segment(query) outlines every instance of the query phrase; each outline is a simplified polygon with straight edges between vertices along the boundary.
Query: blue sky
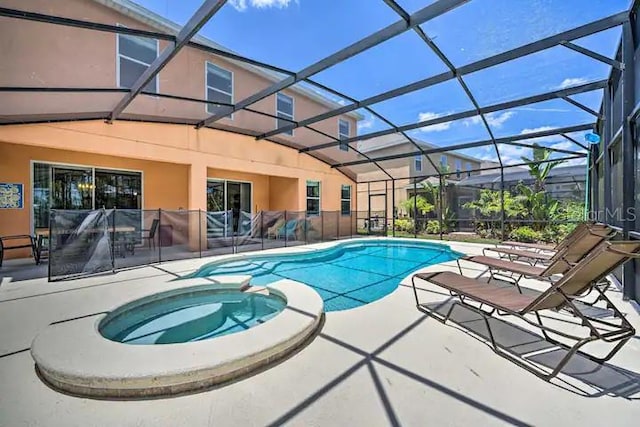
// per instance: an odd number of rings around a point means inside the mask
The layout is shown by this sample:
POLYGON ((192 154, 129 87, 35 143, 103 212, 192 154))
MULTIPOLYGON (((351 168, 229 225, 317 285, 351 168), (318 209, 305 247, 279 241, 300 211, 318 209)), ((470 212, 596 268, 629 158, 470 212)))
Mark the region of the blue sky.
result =
MULTIPOLYGON (((201 30, 201 34, 245 56, 297 71, 398 20, 398 16, 380 0, 232 0, 201 30)), ((630 5, 628 0, 472 0, 466 4, 423 25, 423 29, 456 66, 461 66, 624 10, 630 5)), ((551 49, 463 77, 480 104, 484 106, 607 78, 609 66, 563 47, 551 49)), ((362 99, 446 71, 446 67, 413 32, 407 32, 316 75, 313 79, 357 99, 362 99)), ((472 104, 455 81, 450 81, 375 105, 374 109, 398 125, 406 124, 472 109, 472 104)), ((488 119, 496 138, 557 127, 593 122, 593 117, 563 100, 555 100, 488 115, 488 119)), ((481 121, 477 117, 411 131, 411 135, 421 140, 440 146, 489 138, 481 121)), ((184 24, 200 4, 200 0, 135 0, 140 4, 180 24, 184 24)), ((610 57, 614 55, 620 35, 620 28, 615 28, 574 42, 610 57)), ((362 134, 387 128, 381 121, 364 112, 365 117, 358 130, 362 134)), ((595 92, 573 97, 596 111, 601 103, 601 93, 595 92)), ((397 0, 411 14, 433 2, 428 0, 397 0)), ((506 162, 518 161, 529 150, 507 147, 503 156, 506 162)), ((578 148, 560 138, 551 137, 539 142, 560 148, 573 149, 578 148)), ((488 148, 465 152, 478 157, 495 160, 495 153, 488 148)), ((583 141, 583 133, 574 136, 583 141)))

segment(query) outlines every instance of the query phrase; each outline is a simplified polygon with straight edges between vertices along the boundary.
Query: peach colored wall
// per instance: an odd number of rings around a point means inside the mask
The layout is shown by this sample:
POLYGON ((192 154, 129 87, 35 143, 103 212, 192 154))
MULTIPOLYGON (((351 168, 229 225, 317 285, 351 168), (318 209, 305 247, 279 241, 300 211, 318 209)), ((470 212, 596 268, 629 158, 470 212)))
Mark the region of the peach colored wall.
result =
POLYGON ((269 179, 271 191, 269 202, 269 210, 298 210, 302 208, 297 204, 298 200, 298 179, 275 177, 270 177, 269 179))
MULTIPOLYGON (((75 87, 117 87, 116 34, 0 17, 0 26, 7 37, 0 38, 0 49, 3 53, 3 60, 0 64, 0 86, 75 87)), ((194 48, 184 48, 159 74, 159 91, 163 93, 201 99, 205 99, 205 62, 209 61, 232 72, 234 76, 234 103, 271 85, 274 81, 244 69, 233 63, 194 48)), ((118 93, 76 93, 70 94, 6 93, 0 95, 0 115, 94 112, 110 111, 124 94, 118 93)), ((114 25, 121 24, 130 27, 153 31, 157 30, 90 0, 67 0, 63 1, 31 0, 27 2, 16 0, 3 0, 3 7, 20 9, 114 25)), ((209 115, 202 103, 138 96, 123 114, 161 116, 176 121, 190 119, 202 120, 209 115)), ((234 113, 233 120, 221 119, 218 124, 263 132, 276 128, 275 119, 244 111, 234 113)), ((287 88, 284 93, 294 97, 294 119, 300 119, 317 115, 331 108, 287 88)), ((327 138, 306 129, 297 129, 293 137, 282 135, 281 140, 303 145, 327 142, 327 138)), ((275 94, 251 106, 258 111, 275 114, 275 94)), ((337 137, 339 117, 317 123, 315 127, 337 137)), ((350 122, 352 135, 356 134, 356 122, 351 116, 340 116, 350 122)), ((168 43, 160 40, 160 52, 168 43)))
MULTIPOLYGON (((39 161, 141 171, 143 175, 143 193, 144 209, 173 209, 186 208, 187 204, 188 169, 186 165, 130 159, 119 157, 43 148, 12 144, 0 142, 0 181, 24 184, 24 208, 19 210, 9 209, 0 209, 0 235, 19 234, 31 234, 31 211, 32 207, 31 182, 31 172, 30 165, 32 161, 39 161)), ((12 251, 14 256, 18 251, 12 251)), ((9 256, 13 255, 8 251, 9 256)))
POLYGON ((269 210, 270 201, 270 181, 269 176, 218 169, 212 168, 208 168, 207 177, 211 179, 214 178, 219 179, 243 181, 252 183, 252 197, 253 201, 252 212, 256 213, 261 210, 269 210))
MULTIPOLYGON (((334 169, 316 159, 292 149, 264 141, 259 141, 247 136, 211 129, 195 130, 192 126, 118 121, 111 125, 98 121, 83 121, 25 125, 9 125, 0 127, 0 141, 27 145, 111 156, 183 164, 188 171, 187 176, 211 176, 205 168, 223 169, 240 173, 298 179, 298 201, 296 209, 305 210, 306 179, 322 181, 322 207, 327 210, 339 210, 340 188, 342 184, 353 185, 353 181, 334 169)), ((193 189, 184 208, 206 209, 206 180, 193 179, 193 189)), ((0 179, 5 173, 0 169, 0 179)), ((269 203, 265 200, 259 203, 269 203)))

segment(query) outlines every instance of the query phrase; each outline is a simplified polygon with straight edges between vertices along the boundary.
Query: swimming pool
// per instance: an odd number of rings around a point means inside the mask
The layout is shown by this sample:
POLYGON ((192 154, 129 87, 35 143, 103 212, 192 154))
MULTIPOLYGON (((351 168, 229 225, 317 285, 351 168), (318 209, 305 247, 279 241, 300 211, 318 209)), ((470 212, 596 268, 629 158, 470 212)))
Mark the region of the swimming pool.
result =
POLYGON ((431 265, 459 258, 462 254, 451 250, 448 246, 432 243, 417 241, 363 239, 356 241, 341 242, 331 248, 312 250, 307 252, 276 255, 253 255, 226 261, 218 261, 204 265, 190 277, 209 277, 219 275, 252 275, 251 285, 263 285, 286 278, 307 284, 315 289, 323 298, 326 311, 336 311, 354 308, 378 300, 395 290, 402 279, 415 270, 431 265))
POLYGON ((110 340, 128 344, 168 344, 198 341, 243 331, 267 321, 283 310, 287 302, 278 296, 249 293, 238 291, 219 291, 206 287, 194 287, 152 296, 150 298, 138 300, 111 313, 99 324, 99 331, 104 337, 110 340))

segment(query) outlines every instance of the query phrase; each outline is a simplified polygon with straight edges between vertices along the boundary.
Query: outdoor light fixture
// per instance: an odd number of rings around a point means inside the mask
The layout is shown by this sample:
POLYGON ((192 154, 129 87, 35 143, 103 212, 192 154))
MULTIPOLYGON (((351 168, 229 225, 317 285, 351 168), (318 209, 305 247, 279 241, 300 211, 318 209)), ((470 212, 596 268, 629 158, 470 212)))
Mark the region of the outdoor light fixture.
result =
POLYGON ((600 137, 598 134, 594 133, 586 133, 584 137, 587 142, 592 145, 595 145, 599 143, 600 141, 600 137))

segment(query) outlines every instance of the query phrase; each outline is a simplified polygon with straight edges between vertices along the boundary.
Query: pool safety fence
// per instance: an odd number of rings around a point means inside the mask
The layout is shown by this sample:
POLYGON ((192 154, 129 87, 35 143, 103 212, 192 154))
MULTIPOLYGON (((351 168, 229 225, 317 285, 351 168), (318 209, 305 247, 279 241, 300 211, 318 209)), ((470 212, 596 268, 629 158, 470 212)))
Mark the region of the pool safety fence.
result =
POLYGON ((152 210, 99 209, 95 210, 51 210, 48 234, 49 258, 48 281, 64 280, 170 261, 302 245, 349 238, 363 233, 359 228, 356 211, 344 214, 339 211, 323 211, 316 213, 301 211, 262 211, 255 213, 241 211, 236 216, 232 210, 215 212, 196 210, 152 210))

